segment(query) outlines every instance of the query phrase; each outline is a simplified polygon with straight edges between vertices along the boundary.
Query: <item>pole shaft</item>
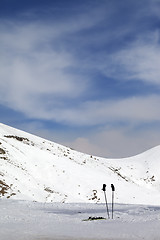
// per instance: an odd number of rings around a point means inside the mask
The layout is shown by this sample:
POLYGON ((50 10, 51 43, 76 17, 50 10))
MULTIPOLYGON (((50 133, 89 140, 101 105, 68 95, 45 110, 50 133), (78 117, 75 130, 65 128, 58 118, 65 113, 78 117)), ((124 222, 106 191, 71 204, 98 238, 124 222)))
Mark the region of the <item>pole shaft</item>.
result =
POLYGON ((109 212, 107 200, 106 192, 104 190, 105 199, 107 211, 108 219, 111 218, 109 216, 109 212))
POLYGON ((114 191, 112 191, 112 218, 113 220, 113 216, 114 206, 114 191))

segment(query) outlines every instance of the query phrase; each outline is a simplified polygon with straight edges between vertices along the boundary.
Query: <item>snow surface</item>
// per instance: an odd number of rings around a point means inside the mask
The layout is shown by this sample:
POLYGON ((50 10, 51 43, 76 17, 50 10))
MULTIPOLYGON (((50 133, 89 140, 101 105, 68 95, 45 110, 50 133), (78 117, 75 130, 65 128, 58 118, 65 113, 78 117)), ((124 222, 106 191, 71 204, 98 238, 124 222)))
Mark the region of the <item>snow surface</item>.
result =
MULTIPOLYGON (((124 240, 160 240, 160 206, 131 205, 115 204, 114 219, 87 221, 82 221, 91 217, 107 217, 105 206, 105 204, 71 203, 39 203, 15 200, 0 200, 0 240, 42 240, 65 239, 89 239, 124 240)), ((108 209, 111 209, 110 204, 108 209)))
POLYGON ((160 240, 160 176, 159 172, 160 166, 160 145, 139 155, 133 157, 121 159, 106 159, 77 152, 69 148, 10 127, 0 123, 0 240, 28 240, 83 239, 130 240, 142 239, 149 240, 160 240), (104 195, 102 188, 103 183, 107 184, 107 199, 109 203, 109 209, 111 212, 111 184, 114 184, 116 190, 115 193, 114 219, 87 221, 82 221, 91 217, 107 217, 104 195))

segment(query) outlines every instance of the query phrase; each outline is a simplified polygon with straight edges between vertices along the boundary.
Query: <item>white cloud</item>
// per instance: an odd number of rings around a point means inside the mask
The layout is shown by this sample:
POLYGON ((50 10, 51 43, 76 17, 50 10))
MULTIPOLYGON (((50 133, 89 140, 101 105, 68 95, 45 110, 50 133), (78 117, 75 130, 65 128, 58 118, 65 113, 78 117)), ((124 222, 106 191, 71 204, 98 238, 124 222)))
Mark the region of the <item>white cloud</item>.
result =
POLYGON ((160 97, 155 95, 151 96, 137 97, 130 97, 125 99, 108 101, 107 100, 101 101, 93 101, 81 104, 78 108, 66 109, 68 108, 63 109, 63 113, 59 110, 57 110, 57 114, 60 118, 59 120, 65 122, 69 124, 82 125, 86 125, 90 126, 100 124, 104 124, 108 122, 115 122, 124 121, 124 122, 128 121, 131 123, 135 122, 136 123, 159 121, 160 117, 160 112, 159 107, 160 97))
POLYGON ((134 80, 138 80, 148 83, 146 82, 156 85, 160 86, 160 70, 159 66, 160 62, 160 48, 159 44, 160 36, 159 30, 154 32, 149 32, 149 34, 142 37, 133 43, 128 45, 123 49, 115 53, 110 56, 105 57, 103 64, 99 67, 103 73, 107 76, 119 79, 122 81, 134 80))
MULTIPOLYGON (((106 11, 101 7, 97 7, 93 8, 85 7, 85 10, 80 12, 74 16, 74 22, 73 19, 73 15, 57 20, 46 19, 45 21, 39 20, 28 21, 10 20, 1 19, 0 28, 0 56, 0 103, 22 112, 27 115, 33 117, 42 117, 43 114, 47 114, 49 118, 54 118, 54 110, 55 106, 60 107, 65 105, 68 99, 69 101, 77 99, 85 94, 88 89, 89 80, 82 73, 80 74, 75 72, 73 68, 79 68, 79 63, 71 50, 65 42, 72 38, 74 36, 79 32, 93 27, 105 18, 106 11), (35 109, 37 109, 37 113, 36 115, 35 109), (50 112, 52 108, 52 114, 50 112)), ((32 12, 27 14, 29 16, 31 13, 33 20, 37 13, 32 12)), ((77 46, 73 46, 74 50, 77 46)), ((21 14, 26 16, 26 13, 21 14)))
POLYGON ((2 20, 0 26, 0 32, 1 36, 0 43, 0 52, 1 56, 0 61, 0 103, 25 114, 26 116, 31 117, 49 119, 60 121, 63 115, 63 110, 68 108, 68 102, 75 101, 86 94, 89 86, 89 79, 82 73, 76 73, 74 68, 79 68, 79 62, 65 42, 64 44, 64 39, 68 40, 68 36, 75 36, 76 33, 92 27, 100 22, 105 16, 105 9, 101 8, 89 9, 75 16, 75 21, 73 21, 73 16, 66 19, 66 21, 38 21, 26 22, 12 21, 2 20))
POLYGON ((73 56, 61 46, 58 51, 54 45, 55 30, 52 32, 51 26, 47 27, 38 23, 29 24, 19 24, 21 25, 11 24, 5 23, 4 26, 0 28, 1 32, 0 49, 1 56, 0 61, 0 100, 2 104, 6 104, 10 107, 30 115, 35 111, 35 107, 39 106, 40 109, 42 105, 47 108, 47 101, 53 101, 53 106, 58 102, 61 97, 70 99, 79 97, 80 95, 84 93, 87 87, 87 80, 83 79, 83 82, 78 75, 69 73, 67 69, 75 66, 75 61, 73 56), (47 42, 47 41, 52 42, 52 44, 47 42))
MULTIPOLYGON (((23 23, 2 21, 0 28, 1 37, 0 42, 0 102, 10 107, 23 113, 28 117, 52 120, 72 125, 87 125, 92 126, 100 124, 105 124, 109 122, 127 121, 132 122, 158 121, 160 116, 159 106, 158 108, 160 98, 154 95, 150 96, 134 98, 130 97, 118 100, 88 101, 84 102, 83 95, 87 96, 87 91, 92 91, 89 88, 91 81, 90 77, 86 76, 82 73, 78 74, 70 70, 76 68, 81 68, 79 59, 70 51, 64 43, 63 39, 71 34, 73 35, 80 31, 92 28, 103 20, 107 9, 100 8, 96 11, 91 11, 78 16, 74 22, 71 18, 65 22, 47 23, 45 24, 40 21, 36 21, 31 23, 23 23), (68 104, 71 100, 74 104, 68 104), (81 102, 77 101, 81 98, 81 102)), ((159 68, 160 54, 160 49, 158 45, 159 37, 159 32, 156 32, 152 38, 142 39, 120 51, 99 60, 101 56, 97 58, 94 64, 90 59, 86 60, 84 68, 94 69, 102 72, 109 76, 115 77, 121 81, 135 78, 145 82, 150 82, 158 85, 160 81, 160 72, 159 68)), ((128 28, 123 29, 126 33, 128 28)), ((106 36, 110 35, 107 32, 106 36)))

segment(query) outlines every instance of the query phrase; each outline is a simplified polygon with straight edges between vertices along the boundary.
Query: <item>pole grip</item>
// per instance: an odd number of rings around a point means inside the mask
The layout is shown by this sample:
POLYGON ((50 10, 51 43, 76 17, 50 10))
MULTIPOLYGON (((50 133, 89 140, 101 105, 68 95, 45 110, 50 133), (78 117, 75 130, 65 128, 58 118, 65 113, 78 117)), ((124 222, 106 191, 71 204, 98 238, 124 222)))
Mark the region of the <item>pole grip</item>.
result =
POLYGON ((106 191, 106 184, 103 184, 103 186, 102 190, 105 191, 106 191))
POLYGON ((111 184, 112 191, 115 191, 115 188, 113 184, 111 184))

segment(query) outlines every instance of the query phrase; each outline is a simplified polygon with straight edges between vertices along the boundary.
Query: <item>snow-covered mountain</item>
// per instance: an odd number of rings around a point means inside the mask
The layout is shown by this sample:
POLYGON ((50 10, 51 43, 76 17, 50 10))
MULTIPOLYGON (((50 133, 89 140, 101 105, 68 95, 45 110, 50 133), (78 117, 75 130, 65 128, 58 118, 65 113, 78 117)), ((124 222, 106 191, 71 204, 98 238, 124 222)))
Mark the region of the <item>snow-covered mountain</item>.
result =
POLYGON ((108 159, 96 157, 75 151, 69 148, 16 129, 0 123, 0 198, 7 198, 38 201, 41 202, 104 202, 104 194, 102 190, 102 186, 105 182, 107 186, 107 194, 108 202, 111 202, 111 184, 115 185, 115 202, 120 203, 126 203, 160 205, 160 145, 139 155, 133 157, 121 159, 108 159))

